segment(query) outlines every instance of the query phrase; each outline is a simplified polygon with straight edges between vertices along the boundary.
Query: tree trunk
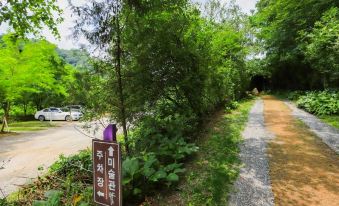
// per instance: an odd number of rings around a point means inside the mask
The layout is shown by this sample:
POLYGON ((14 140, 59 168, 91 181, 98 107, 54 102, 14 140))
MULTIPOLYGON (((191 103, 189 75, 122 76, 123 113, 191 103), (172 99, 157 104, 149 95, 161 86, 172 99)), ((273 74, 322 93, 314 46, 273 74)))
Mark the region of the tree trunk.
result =
POLYGON ((116 72, 118 80, 118 89, 120 104, 119 106, 120 110, 120 120, 123 128, 123 132, 125 144, 125 149, 128 156, 130 154, 128 136, 127 126, 126 115, 125 104, 124 100, 123 87, 121 72, 121 52, 122 54, 121 47, 121 36, 120 23, 119 16, 117 16, 116 21, 117 35, 117 39, 116 58, 116 72))
POLYGON ((27 106, 28 108, 27 103, 23 103, 24 116, 26 117, 27 113, 27 106))
POLYGON ((5 124, 5 116, 3 116, 2 120, 2 124, 1 131, 0 132, 4 132, 5 124))
POLYGON ((3 103, 4 116, 2 124, 1 132, 4 132, 5 126, 7 126, 7 124, 5 123, 7 123, 9 119, 10 104, 11 103, 7 101, 4 105, 3 103))

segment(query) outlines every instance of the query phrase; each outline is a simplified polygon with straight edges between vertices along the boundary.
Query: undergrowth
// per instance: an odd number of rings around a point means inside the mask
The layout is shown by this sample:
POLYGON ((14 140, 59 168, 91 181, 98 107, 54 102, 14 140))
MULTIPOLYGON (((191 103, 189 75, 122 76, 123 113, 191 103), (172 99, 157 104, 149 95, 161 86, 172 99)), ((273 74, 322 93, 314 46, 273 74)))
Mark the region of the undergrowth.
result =
POLYGON ((339 114, 339 92, 338 92, 326 90, 324 91, 315 91, 307 92, 303 95, 299 96, 296 102, 298 107, 304 109, 309 112, 318 115, 324 115, 339 114))
POLYGON ((201 151, 191 161, 186 168, 185 178, 181 182, 178 187, 177 191, 168 193, 167 192, 152 200, 153 204, 158 205, 187 205, 191 206, 210 205, 227 205, 228 195, 231 191, 232 186, 238 175, 241 162, 239 159, 239 145, 242 141, 241 133, 248 118, 248 113, 254 101, 245 101, 238 104, 234 104, 232 108, 238 108, 234 110, 230 110, 227 106, 226 111, 220 112, 211 118, 211 124, 207 125, 207 130, 201 134, 198 145, 201 151))

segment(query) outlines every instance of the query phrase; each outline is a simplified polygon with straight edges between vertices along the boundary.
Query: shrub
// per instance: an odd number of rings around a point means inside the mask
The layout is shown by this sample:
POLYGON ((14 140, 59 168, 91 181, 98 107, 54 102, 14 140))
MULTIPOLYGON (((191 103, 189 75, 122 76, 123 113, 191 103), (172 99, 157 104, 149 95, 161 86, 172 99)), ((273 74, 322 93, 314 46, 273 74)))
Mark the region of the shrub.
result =
POLYGON ((326 90, 324 91, 316 91, 306 92, 306 94, 299 97, 297 104, 298 107, 304 109, 309 112, 318 115, 324 115, 339 114, 339 92, 326 90))
POLYGON ((165 116, 163 112, 156 112, 149 116, 143 117, 135 127, 134 131, 131 136, 133 143, 132 145, 134 153, 129 157, 125 158, 123 162, 123 173, 124 197, 127 199, 132 199, 136 200, 152 193, 158 189, 164 187, 168 187, 178 182, 180 173, 184 172, 183 165, 183 161, 190 155, 199 149, 193 144, 188 142, 197 126, 197 117, 190 112, 186 112, 184 115, 176 113, 170 113, 165 116))
POLYGON ((287 100, 288 99, 292 101, 295 101, 299 99, 300 96, 305 95, 305 92, 303 91, 291 91, 293 92, 289 92, 287 96, 287 100))

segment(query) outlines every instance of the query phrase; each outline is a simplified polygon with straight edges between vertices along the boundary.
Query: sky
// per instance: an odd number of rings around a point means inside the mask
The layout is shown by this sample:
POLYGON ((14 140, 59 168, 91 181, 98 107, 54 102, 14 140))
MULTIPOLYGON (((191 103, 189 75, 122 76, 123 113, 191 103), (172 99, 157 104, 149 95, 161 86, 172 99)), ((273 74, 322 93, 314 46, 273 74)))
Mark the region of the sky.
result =
MULTIPOLYGON (((68 0, 58 0, 58 4, 63 11, 64 22, 59 25, 58 28, 61 38, 57 39, 49 32, 47 28, 42 30, 42 35, 46 37, 47 40, 55 44, 60 48, 65 49, 79 48, 80 44, 86 44, 86 40, 85 39, 81 39, 75 42, 71 37, 72 31, 71 29, 74 25, 73 21, 75 20, 73 16, 72 18, 72 13, 68 6, 68 0)), ((240 7, 243 11, 249 14, 251 10, 254 10, 257 0, 236 0, 240 7)), ((0 33, 4 33, 7 29, 7 25, 0 25, 0 33)), ((74 0, 71 2, 75 2, 80 5, 81 4, 87 1, 85 0, 74 0)), ((202 3, 206 2, 208 0, 192 0, 194 1, 202 3)), ((227 2, 227 0, 226 0, 222 0, 220 1, 227 2)))

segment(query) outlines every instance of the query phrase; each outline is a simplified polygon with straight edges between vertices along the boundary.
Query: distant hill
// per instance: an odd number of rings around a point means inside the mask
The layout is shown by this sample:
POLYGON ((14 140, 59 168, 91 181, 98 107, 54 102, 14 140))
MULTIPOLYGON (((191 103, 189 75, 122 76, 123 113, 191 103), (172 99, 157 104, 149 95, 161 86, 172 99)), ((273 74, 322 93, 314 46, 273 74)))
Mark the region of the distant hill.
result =
POLYGON ((61 58, 62 58, 68 63, 72 65, 78 69, 81 70, 88 68, 90 66, 89 62, 90 56, 87 51, 77 49, 73 49, 69 50, 61 49, 57 48, 57 51, 61 58))

